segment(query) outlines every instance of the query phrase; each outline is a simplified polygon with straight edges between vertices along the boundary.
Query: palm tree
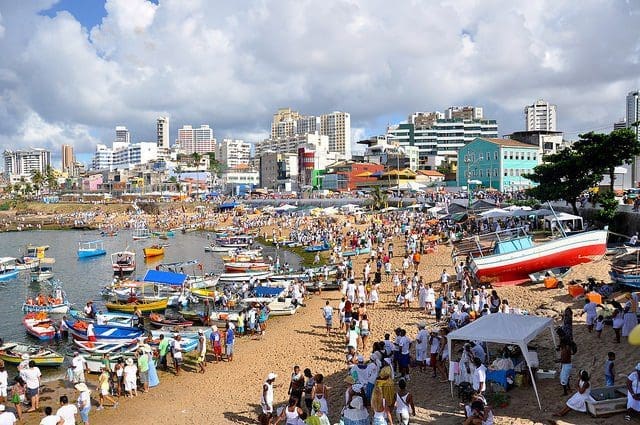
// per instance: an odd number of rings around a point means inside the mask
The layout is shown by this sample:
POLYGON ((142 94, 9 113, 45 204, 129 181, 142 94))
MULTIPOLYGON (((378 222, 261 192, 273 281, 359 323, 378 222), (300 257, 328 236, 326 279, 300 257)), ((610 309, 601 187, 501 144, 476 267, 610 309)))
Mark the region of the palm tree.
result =
POLYGON ((176 174, 177 172, 178 177, 177 181, 178 185, 177 184, 178 192, 181 192, 181 175, 182 171, 183 171, 181 166, 177 166, 175 169, 176 174))
POLYGON ((370 202, 373 210, 377 210, 385 208, 388 204, 388 195, 382 190, 380 185, 375 185, 370 193, 371 197, 370 202))
POLYGON ((199 178, 200 162, 202 158, 201 154, 197 152, 193 152, 191 156, 192 156, 193 161, 196 168, 197 186, 196 184, 197 190, 197 194, 199 191, 199 186, 200 186, 199 182, 199 178))
POLYGON ((57 190, 58 186, 57 178, 56 178, 54 170, 50 165, 48 165, 45 172, 45 178, 47 185, 48 186, 50 190, 57 190))
POLYGON ((45 178, 43 174, 38 170, 32 170, 31 175, 31 181, 32 183, 37 196, 39 192, 45 181, 45 178))

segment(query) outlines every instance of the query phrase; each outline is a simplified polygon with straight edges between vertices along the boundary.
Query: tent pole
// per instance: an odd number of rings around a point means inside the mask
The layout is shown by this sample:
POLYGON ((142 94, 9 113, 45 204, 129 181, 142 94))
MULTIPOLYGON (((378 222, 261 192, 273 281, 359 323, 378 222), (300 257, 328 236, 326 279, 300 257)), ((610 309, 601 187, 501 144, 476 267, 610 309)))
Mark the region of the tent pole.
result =
MULTIPOLYGON (((454 340, 449 340, 447 348, 448 352, 449 366, 449 376, 451 376, 452 367, 451 362, 452 362, 452 358, 451 353, 452 355, 452 349, 453 341, 456 341, 454 340)), ((450 390, 452 399, 454 398, 453 389, 453 381, 450 380, 450 390)))
MULTIPOLYGON (((539 407, 539 410, 542 410, 539 396, 535 379, 529 361, 528 356, 525 355, 524 357, 530 374, 531 380, 534 390, 539 407)), ((528 352, 527 348, 527 344, 524 344, 524 346, 521 346, 521 350, 523 353, 528 352)))

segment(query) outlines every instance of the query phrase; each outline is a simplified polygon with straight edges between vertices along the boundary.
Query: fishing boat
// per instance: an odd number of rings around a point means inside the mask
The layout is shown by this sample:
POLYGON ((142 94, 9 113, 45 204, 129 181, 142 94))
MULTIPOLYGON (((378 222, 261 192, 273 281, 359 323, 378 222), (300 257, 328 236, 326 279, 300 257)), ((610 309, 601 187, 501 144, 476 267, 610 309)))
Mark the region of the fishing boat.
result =
POLYGON ((23 356, 28 355, 30 360, 33 360, 38 367, 56 367, 61 365, 64 361, 64 356, 61 354, 48 348, 35 345, 29 345, 21 343, 11 342, 7 342, 0 346, 0 359, 7 363, 19 365, 23 360, 23 356))
POLYGON ((133 229, 132 234, 132 239, 135 240, 142 240, 150 238, 151 235, 148 228, 144 227, 141 227, 133 229))
POLYGON ((142 313, 146 313, 158 311, 163 311, 167 308, 168 302, 168 298, 163 298, 163 299, 151 301, 141 301, 129 303, 130 302, 109 302, 105 304, 106 308, 110 311, 117 311, 129 313, 133 313, 133 312, 137 306, 142 313))
POLYGON ((468 256, 470 260, 470 269, 478 281, 490 283, 497 286, 520 284, 528 280, 529 274, 559 267, 570 267, 590 261, 595 257, 605 255, 608 230, 598 230, 576 233, 540 243, 534 243, 531 236, 522 228, 505 230, 463 239, 453 253, 456 262, 468 256))
POLYGON ((116 230, 103 230, 100 232, 100 236, 103 237, 114 237, 118 235, 118 231, 116 230))
POLYGON ((286 298, 284 299, 279 299, 275 301, 270 302, 267 306, 269 309, 269 316, 284 316, 291 315, 295 314, 300 306, 299 304, 292 302, 292 298, 286 298))
POLYGON ((636 250, 635 252, 630 253, 619 256, 613 259, 610 272, 609 273, 613 281, 618 284, 634 288, 640 288, 640 250, 636 250))
POLYGON ((29 273, 30 277, 30 281, 35 283, 39 282, 43 282, 50 279, 54 276, 53 267, 55 260, 52 258, 44 258, 39 260, 38 266, 32 269, 29 273))
MULTIPOLYGON (((104 354, 94 353, 85 353, 80 355, 85 360, 89 373, 101 373, 101 368, 108 362, 110 372, 115 372, 116 365, 121 359, 123 363, 130 358, 135 360, 135 356, 137 348, 135 344, 122 352, 108 353, 105 359, 104 354)), ((158 360, 154 358, 154 363, 158 360)))
POLYGON ((42 312, 52 314, 63 314, 68 312, 71 304, 66 297, 66 294, 59 287, 54 290, 52 295, 48 297, 41 295, 34 297, 28 297, 22 305, 22 311, 26 313, 35 313, 42 312))
POLYGON ((554 277, 560 279, 566 275, 571 269, 570 267, 558 267, 551 269, 529 274, 529 279, 534 283, 539 283, 543 282, 545 278, 550 277, 554 277))
POLYGON ((226 272, 231 273, 259 272, 270 271, 271 265, 263 262, 235 262, 233 263, 225 263, 224 267, 226 272))
POLYGON ((156 244, 150 246, 143 249, 144 257, 146 258, 150 258, 164 255, 165 251, 164 250, 166 245, 160 245, 156 244))
POLYGON ((224 273, 220 275, 219 280, 221 281, 234 282, 249 281, 253 279, 258 280, 265 280, 269 278, 272 274, 272 272, 266 271, 250 271, 242 273, 224 273))
POLYGON ((19 269, 16 268, 16 258, 12 257, 0 257, 0 282, 8 281, 16 278, 19 274, 19 269))
MULTIPOLYGON (((138 328, 100 325, 95 324, 94 327, 95 337, 97 341, 127 342, 138 338, 144 334, 144 330, 138 328)), ((87 331, 87 322, 73 319, 66 319, 65 322, 71 335, 74 339, 88 340, 87 331)))
POLYGON ((316 252, 327 251, 331 249, 331 247, 329 243, 326 242, 320 245, 315 245, 306 247, 305 250, 307 252, 316 252))
POLYGON ((149 320, 152 325, 158 327, 168 326, 175 327, 188 327, 193 326, 194 323, 183 318, 170 318, 158 313, 152 312, 149 317, 149 320))
POLYGON ((55 337, 56 331, 52 321, 45 312, 39 312, 37 313, 29 313, 23 317, 23 323, 27 332, 27 333, 41 340, 51 340, 55 337))
POLYGON ((136 268, 135 252, 124 250, 111 254, 111 259, 112 267, 114 274, 128 274, 134 272, 136 268))
POLYGON ((69 314, 72 318, 86 322, 96 323, 102 325, 116 327, 133 327, 134 319, 135 318, 133 314, 129 314, 117 312, 98 312, 95 319, 87 317, 83 311, 74 309, 69 311, 69 314))
POLYGON ((74 339, 74 344, 81 350, 85 352, 99 354, 112 353, 114 352, 125 351, 133 345, 137 345, 138 341, 136 338, 132 340, 123 342, 99 341, 94 342, 92 341, 86 341, 74 339))
POLYGON ((106 255, 106 251, 104 248, 104 244, 102 240, 96 240, 92 241, 83 241, 79 242, 77 254, 80 259, 106 255))

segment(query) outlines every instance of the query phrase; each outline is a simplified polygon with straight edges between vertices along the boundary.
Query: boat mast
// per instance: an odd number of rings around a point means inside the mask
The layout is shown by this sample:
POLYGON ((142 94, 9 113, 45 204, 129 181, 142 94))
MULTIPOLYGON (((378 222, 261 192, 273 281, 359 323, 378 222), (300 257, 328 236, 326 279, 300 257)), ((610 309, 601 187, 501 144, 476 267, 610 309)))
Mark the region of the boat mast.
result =
POLYGON ((556 224, 557 226, 560 230, 563 237, 567 237, 566 233, 563 227, 550 202, 548 201, 547 203, 555 219, 556 224))

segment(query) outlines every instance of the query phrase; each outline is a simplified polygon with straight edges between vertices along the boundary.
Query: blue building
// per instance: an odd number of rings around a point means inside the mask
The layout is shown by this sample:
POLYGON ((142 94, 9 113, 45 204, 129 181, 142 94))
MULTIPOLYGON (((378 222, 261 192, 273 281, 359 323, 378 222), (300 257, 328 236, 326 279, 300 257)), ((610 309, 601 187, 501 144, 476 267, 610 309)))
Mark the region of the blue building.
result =
POLYGON ((529 145, 515 140, 492 138, 475 138, 473 141, 461 148, 458 154, 457 186, 467 186, 469 181, 473 181, 485 188, 493 188, 503 192, 511 192, 526 189, 536 184, 523 176, 529 174, 541 161, 537 146, 529 145))

